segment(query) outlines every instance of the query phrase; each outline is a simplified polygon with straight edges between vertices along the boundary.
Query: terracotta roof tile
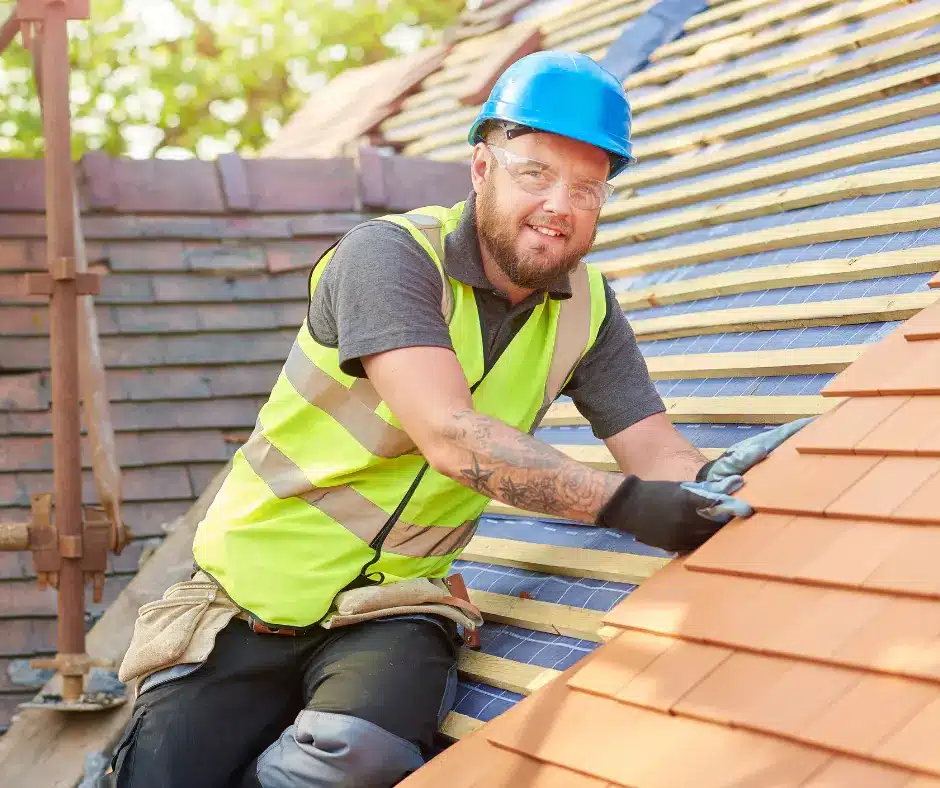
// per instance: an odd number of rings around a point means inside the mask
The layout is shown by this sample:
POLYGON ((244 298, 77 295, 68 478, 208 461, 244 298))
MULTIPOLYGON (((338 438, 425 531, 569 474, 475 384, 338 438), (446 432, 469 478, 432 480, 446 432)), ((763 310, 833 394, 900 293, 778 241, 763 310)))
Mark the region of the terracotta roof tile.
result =
POLYGON ((732 521, 685 560, 689 569, 701 568, 744 573, 755 571, 760 566, 761 558, 769 542, 789 523, 794 519, 794 515, 757 513, 748 519, 732 521))
POLYGON ((530 708, 526 724, 493 726, 487 738, 498 746, 621 785, 655 788, 673 788, 680 785, 695 785, 700 788, 752 784, 764 786, 798 785, 822 766, 829 759, 829 753, 785 741, 678 716, 672 716, 610 701, 570 689, 555 693, 544 692, 530 708))
POLYGON ((889 517, 932 477, 940 473, 938 463, 928 458, 908 457, 884 457, 874 467, 826 508, 826 514, 837 517, 889 517))
POLYGON ((827 454, 852 453, 855 446, 872 431, 872 429, 888 418, 908 401, 909 397, 893 397, 851 398, 841 403, 823 419, 818 418, 799 432, 794 439, 793 444, 800 453, 822 453, 827 454))
POLYGON ((882 371, 883 379, 878 391, 883 394, 940 394, 940 340, 927 340, 925 341, 906 341, 905 350, 895 364, 882 371))
POLYGON ((759 511, 820 514, 877 464, 881 458, 855 455, 840 456, 801 454, 793 446, 785 445, 751 470, 745 477, 745 485, 738 494, 759 511))
POLYGON ((934 601, 921 599, 881 596, 881 607, 860 626, 824 657, 831 661, 902 675, 937 680, 940 676, 940 606, 934 601))
MULTIPOLYGON (((923 443, 929 448, 934 435, 940 435, 940 397, 931 395, 920 395, 907 398, 902 406, 896 410, 856 443, 854 449, 856 453, 868 453, 885 455, 906 454, 915 454, 923 443)), ((859 399, 850 401, 878 401, 882 399, 895 399, 880 396, 877 400, 859 399)))
MULTIPOLYGON (((905 501, 892 512, 892 517, 935 525, 940 525, 940 471, 939 462, 935 459, 931 459, 930 462, 938 469, 936 474, 928 481, 920 487, 905 501)), ((925 457, 924 461, 928 461, 925 457)))
POLYGON ((905 340, 900 327, 883 340, 865 351, 856 361, 832 379, 821 391, 822 396, 875 396, 879 394, 879 388, 886 378, 886 371, 897 368, 899 361, 910 347, 917 344, 905 340))
MULTIPOLYGON (((836 528, 837 536, 824 545, 820 545, 814 555, 799 567, 794 574, 794 579, 822 582, 848 586, 863 586, 887 555, 907 543, 908 539, 916 529, 910 526, 902 526, 856 520, 848 523, 814 520, 812 524, 815 534, 819 529, 836 528)), ((804 531, 804 537, 813 538, 804 531)))
POLYGON ((773 583, 781 602, 776 606, 756 610, 750 625, 739 637, 739 646, 811 659, 827 659, 834 649, 861 626, 872 618, 886 604, 886 600, 876 595, 859 593, 838 589, 812 589, 813 593, 809 595, 810 587, 787 583, 773 583), (798 608, 799 601, 804 601, 805 608, 798 608))
POLYGON ((808 724, 859 680, 858 672, 817 664, 793 662, 777 658, 738 652, 674 706, 675 713, 686 714, 755 730, 782 734, 808 741, 802 734, 808 724))
POLYGON ((693 642, 675 641, 668 649, 623 686, 614 696, 617 700, 650 708, 667 713, 677 701, 731 656, 732 652, 728 649, 693 642))
MULTIPOLYGON (((833 759, 827 766, 802 785, 801 788, 915 788, 910 781, 912 777, 910 772, 857 759, 845 757, 839 757, 833 759)), ((920 788, 940 788, 940 780, 925 778, 920 788)))
POLYGON ((903 539, 898 547, 892 551, 884 551, 880 563, 863 582, 864 587, 901 592, 924 594, 940 597, 940 574, 937 570, 937 557, 940 553, 940 529, 912 526, 891 526, 892 530, 897 530, 903 533, 903 539))
POLYGON ((908 763, 916 763, 920 768, 936 773, 940 773, 940 749, 937 745, 937 732, 940 728, 940 698, 922 709, 902 728, 886 738, 876 750, 876 754, 888 761, 908 763))
MULTIPOLYGON (((755 528, 747 521, 728 526, 685 562, 689 569, 738 574, 752 574, 767 577, 854 587, 861 584, 893 548, 904 543, 916 528, 863 521, 838 521, 822 518, 776 515, 786 523, 771 531, 761 524, 755 528)), ((765 518, 772 515, 758 515, 765 518)))
POLYGON ((612 697, 665 651, 676 643, 674 639, 641 632, 624 631, 597 653, 596 657, 586 664, 567 681, 570 687, 605 696, 612 697))
MULTIPOLYGON (((474 788, 517 788, 522 785, 528 788, 607 788, 610 784, 606 781, 575 772, 568 769, 541 762, 526 756, 510 751, 489 746, 485 752, 484 759, 478 765, 478 777, 472 784, 474 788)), ((448 775, 442 784, 452 785, 451 776, 448 775)))
POLYGON ((886 676, 866 675, 823 710, 801 730, 800 735, 834 749, 855 754, 869 754, 894 732, 923 709, 938 698, 937 686, 886 676), (879 709, 878 714, 871 714, 872 709, 879 709))

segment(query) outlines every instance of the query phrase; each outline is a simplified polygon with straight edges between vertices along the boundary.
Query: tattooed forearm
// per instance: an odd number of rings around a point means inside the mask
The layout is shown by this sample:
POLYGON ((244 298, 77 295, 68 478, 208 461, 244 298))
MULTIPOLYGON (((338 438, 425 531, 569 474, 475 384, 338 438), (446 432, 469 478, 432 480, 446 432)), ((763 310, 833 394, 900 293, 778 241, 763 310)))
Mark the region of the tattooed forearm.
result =
POLYGON ((572 459, 548 445, 497 420, 468 409, 457 414, 454 421, 445 433, 452 459, 444 469, 451 477, 478 492, 518 508, 584 522, 594 522, 598 512, 623 480, 621 475, 595 470, 572 459))

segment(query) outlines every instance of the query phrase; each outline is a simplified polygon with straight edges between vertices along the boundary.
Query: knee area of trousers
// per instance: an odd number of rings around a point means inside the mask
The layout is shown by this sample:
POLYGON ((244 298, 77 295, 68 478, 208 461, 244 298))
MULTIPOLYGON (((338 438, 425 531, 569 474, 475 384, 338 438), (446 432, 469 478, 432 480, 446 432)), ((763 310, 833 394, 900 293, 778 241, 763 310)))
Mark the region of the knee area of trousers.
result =
POLYGON ((349 715, 304 710, 270 747, 257 760, 256 775, 263 788, 389 788, 424 764, 424 760, 417 746, 368 721, 349 715))

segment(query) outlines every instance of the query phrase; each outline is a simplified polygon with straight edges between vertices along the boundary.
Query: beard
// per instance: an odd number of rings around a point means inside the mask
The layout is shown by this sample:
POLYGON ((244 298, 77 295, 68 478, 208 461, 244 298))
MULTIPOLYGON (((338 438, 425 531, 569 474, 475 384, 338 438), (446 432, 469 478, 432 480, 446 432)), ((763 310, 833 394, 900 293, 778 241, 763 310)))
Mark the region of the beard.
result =
POLYGON ((492 182, 488 180, 477 200, 477 228, 480 241, 497 266, 516 287, 532 290, 545 290, 562 275, 570 273, 590 250, 596 238, 597 226, 586 244, 573 246, 569 232, 570 225, 553 221, 555 225, 563 228, 566 232, 565 251, 557 260, 550 255, 548 242, 530 247, 520 254, 516 251, 520 232, 528 221, 537 221, 539 217, 532 215, 524 217, 515 227, 499 212, 492 182))

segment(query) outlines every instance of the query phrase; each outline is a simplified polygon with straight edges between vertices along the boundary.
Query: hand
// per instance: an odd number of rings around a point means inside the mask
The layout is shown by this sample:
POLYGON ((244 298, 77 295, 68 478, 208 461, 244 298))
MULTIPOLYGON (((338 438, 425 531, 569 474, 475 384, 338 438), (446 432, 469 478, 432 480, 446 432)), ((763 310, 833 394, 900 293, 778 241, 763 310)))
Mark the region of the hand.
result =
POLYGON ((695 550, 735 516, 749 517, 754 512, 748 503, 730 496, 744 484, 741 476, 730 476, 717 482, 684 482, 646 481, 630 474, 600 512, 596 521, 598 525, 628 532, 642 543, 671 552, 681 553, 695 550))
POLYGON ((766 457, 794 434, 812 421, 811 417, 791 422, 739 442, 730 447, 718 458, 702 466, 695 479, 699 482, 713 482, 744 474, 748 470, 766 457))

